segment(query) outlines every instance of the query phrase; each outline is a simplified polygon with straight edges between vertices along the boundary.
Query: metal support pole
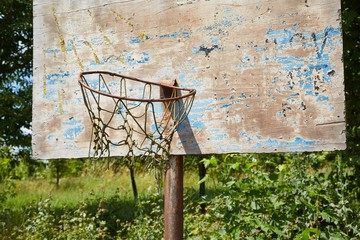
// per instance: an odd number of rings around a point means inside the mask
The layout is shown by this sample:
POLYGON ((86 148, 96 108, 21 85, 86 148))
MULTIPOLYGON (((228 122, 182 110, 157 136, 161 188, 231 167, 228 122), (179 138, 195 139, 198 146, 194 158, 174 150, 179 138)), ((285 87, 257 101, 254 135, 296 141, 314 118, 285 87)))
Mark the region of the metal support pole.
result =
POLYGON ((183 239, 183 156, 170 156, 169 163, 165 176, 165 181, 164 204, 164 223, 165 227, 164 234, 164 240, 179 240, 183 239))
MULTIPOLYGON (((199 180, 201 181, 206 175, 206 169, 204 163, 200 162, 198 163, 199 175, 199 180)), ((205 186, 205 182, 201 182, 203 183, 200 183, 199 190, 200 197, 204 197, 206 193, 205 190, 206 192, 205 186)), ((204 203, 200 204, 201 212, 201 213, 205 214, 206 212, 206 206, 204 203)))

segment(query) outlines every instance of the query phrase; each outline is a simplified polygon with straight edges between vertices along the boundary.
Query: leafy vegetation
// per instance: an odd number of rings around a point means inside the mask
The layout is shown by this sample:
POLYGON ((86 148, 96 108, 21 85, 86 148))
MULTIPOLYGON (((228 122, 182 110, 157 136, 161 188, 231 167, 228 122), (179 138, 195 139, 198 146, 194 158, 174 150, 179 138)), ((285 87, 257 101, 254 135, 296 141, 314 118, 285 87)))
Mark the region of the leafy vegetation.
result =
POLYGON ((0 125, 0 145, 30 147, 31 135, 23 130, 30 129, 31 124, 32 102, 32 83, 30 80, 32 76, 32 44, 33 40, 32 31, 32 1, 22 0, 2 0, 0 7, 0 57, 1 61, 0 82, 0 100, 1 104, 0 113, 1 118, 0 125))
MULTIPOLYGON (((330 153, 310 153, 308 154, 265 154, 210 156, 202 160, 207 168, 207 196, 199 197, 197 175, 192 168, 186 168, 185 197, 185 205, 184 212, 185 224, 184 239, 360 239, 360 220, 358 216, 360 209, 359 187, 353 184, 360 178, 356 173, 356 169, 338 154, 330 153), (201 204, 206 206, 206 214, 201 213, 201 204)), ((5 239, 63 239, 70 236, 75 239, 161 239, 163 235, 163 196, 159 195, 152 175, 144 174, 138 178, 140 196, 136 202, 131 196, 131 184, 126 171, 118 174, 106 173, 98 177, 97 184, 87 175, 81 177, 64 179, 58 188, 51 190, 53 196, 39 195, 34 199, 29 199, 20 206, 14 206, 16 199, 26 192, 19 184, 28 184, 30 180, 13 182, 9 185, 3 183, 1 189, 9 189, 5 195, 8 200, 1 207, 0 234, 5 239), (57 202, 60 195, 69 196, 61 203, 57 202), (103 185, 110 186, 105 194, 103 185), (14 184, 21 190, 15 192, 14 184), (128 186, 121 190, 119 186, 128 186), (73 191, 80 188, 84 191, 73 191)), ((42 187, 56 186, 40 180, 33 181, 42 181, 42 187)), ((98 165, 96 171, 104 168, 98 165)))

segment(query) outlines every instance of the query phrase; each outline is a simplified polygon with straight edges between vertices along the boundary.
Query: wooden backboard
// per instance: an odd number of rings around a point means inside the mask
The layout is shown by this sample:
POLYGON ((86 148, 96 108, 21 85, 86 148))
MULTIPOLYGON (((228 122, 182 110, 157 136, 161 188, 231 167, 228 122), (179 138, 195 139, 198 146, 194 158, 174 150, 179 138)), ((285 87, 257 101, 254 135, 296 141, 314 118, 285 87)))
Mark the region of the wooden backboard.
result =
MULTIPOLYGON (((171 148, 171 154, 213 154, 244 152, 313 151, 345 149, 344 97, 342 51, 342 37, 340 17, 340 0, 173 0, 84 0, 78 1, 34 0, 34 65, 33 108, 33 157, 39 159, 87 157, 91 131, 90 120, 85 108, 77 79, 80 72, 90 70, 106 70, 150 81, 158 82, 164 79, 176 79, 181 87, 195 88, 197 92, 194 104, 188 118, 174 138, 171 148)), ((112 155, 124 155, 120 151, 112 155)))

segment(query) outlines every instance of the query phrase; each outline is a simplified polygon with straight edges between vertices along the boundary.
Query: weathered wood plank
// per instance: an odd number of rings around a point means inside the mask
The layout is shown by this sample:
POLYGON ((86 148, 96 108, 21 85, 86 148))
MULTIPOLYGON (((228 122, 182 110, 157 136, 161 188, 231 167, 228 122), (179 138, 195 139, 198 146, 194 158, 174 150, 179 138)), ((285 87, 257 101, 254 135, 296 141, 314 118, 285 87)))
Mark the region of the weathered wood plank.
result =
MULTIPOLYGON (((196 154, 243 152, 302 151, 345 149, 344 98, 341 27, 339 18, 340 0, 272 0, 235 1, 225 0, 168 1, 160 0, 106 1, 76 1, 34 0, 34 59, 33 154, 35 158, 66 158, 87 156, 90 136, 90 124, 77 81, 77 75, 83 70, 106 70, 157 82, 163 79, 177 79, 181 87, 195 88, 198 92, 186 126, 176 135, 171 149, 173 154, 196 154)), ((114 149, 113 155, 123 155, 114 149)))

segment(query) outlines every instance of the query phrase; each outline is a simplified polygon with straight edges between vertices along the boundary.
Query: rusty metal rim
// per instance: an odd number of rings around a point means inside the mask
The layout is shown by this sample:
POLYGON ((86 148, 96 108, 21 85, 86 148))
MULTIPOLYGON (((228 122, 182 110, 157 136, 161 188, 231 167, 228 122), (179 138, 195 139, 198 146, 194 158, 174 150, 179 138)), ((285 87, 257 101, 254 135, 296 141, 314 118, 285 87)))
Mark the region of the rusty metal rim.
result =
POLYGON ((96 93, 113 98, 121 100, 135 101, 142 102, 164 102, 168 101, 179 100, 192 96, 196 94, 196 90, 194 89, 184 88, 175 86, 171 86, 161 83, 151 82, 132 77, 127 76, 111 72, 105 71, 84 71, 79 74, 79 76, 78 81, 80 85, 89 90, 96 93), (155 85, 162 87, 171 88, 177 90, 190 92, 186 94, 181 96, 168 98, 163 98, 159 99, 159 98, 150 99, 132 98, 119 96, 102 92, 92 88, 86 84, 85 83, 83 79, 84 79, 84 75, 90 75, 93 74, 101 74, 119 77, 139 82, 146 84, 155 85))

